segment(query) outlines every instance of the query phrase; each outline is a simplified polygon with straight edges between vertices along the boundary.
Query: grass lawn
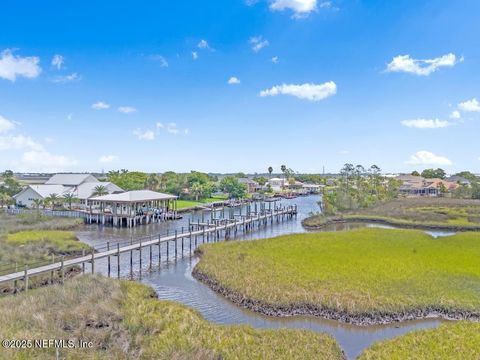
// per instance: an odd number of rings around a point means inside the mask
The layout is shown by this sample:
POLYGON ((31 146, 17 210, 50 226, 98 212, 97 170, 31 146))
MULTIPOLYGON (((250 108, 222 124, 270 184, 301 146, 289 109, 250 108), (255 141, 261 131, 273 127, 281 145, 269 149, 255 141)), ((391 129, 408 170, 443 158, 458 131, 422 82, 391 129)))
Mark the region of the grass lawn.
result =
MULTIPOLYGON (((344 359, 341 351, 333 338, 328 335, 302 330, 256 330, 247 326, 223 326, 210 324, 195 311, 177 303, 155 299, 153 289, 139 283, 109 279, 99 276, 86 275, 67 281, 64 286, 56 285, 9 297, 0 299, 0 339, 80 339, 93 342, 92 349, 60 349, 60 358, 79 359, 198 359, 344 359)), ((55 358, 55 349, 4 350, 1 357, 5 359, 55 358)))
MULTIPOLYGON (((340 214, 340 217, 346 220, 381 221, 401 226, 412 226, 435 227, 455 229, 475 229, 480 230, 480 200, 472 200, 445 198, 425 198, 410 198, 398 199, 388 202, 379 204, 370 208, 347 212, 340 214)), ((329 220, 320 214, 304 220, 304 225, 308 227, 316 227, 324 225, 329 220)))
POLYGON ((441 325, 439 328, 411 332, 405 335, 392 339, 380 342, 375 344, 361 354, 358 360, 396 360, 411 359, 434 360, 440 359, 447 360, 480 359, 480 323, 462 321, 457 323, 449 323, 441 325))
POLYGON ((365 228, 347 232, 327 232, 290 235, 258 241, 229 242, 201 245, 202 258, 195 270, 242 299, 247 298, 276 309, 301 309, 306 306, 315 309, 314 313, 346 321, 366 319, 394 321, 402 319, 414 312, 422 317, 432 310, 458 315, 459 310, 480 315, 480 268, 477 263, 480 256, 480 241, 478 233, 463 233, 453 236, 435 239, 420 231, 412 230, 391 230, 371 228, 365 228), (335 315, 344 314, 347 319, 335 315))
POLYGON ((210 203, 219 201, 223 201, 227 199, 226 197, 218 196, 219 197, 214 197, 202 199, 198 201, 188 200, 177 200, 177 208, 180 209, 191 208, 197 206, 201 206, 210 203))

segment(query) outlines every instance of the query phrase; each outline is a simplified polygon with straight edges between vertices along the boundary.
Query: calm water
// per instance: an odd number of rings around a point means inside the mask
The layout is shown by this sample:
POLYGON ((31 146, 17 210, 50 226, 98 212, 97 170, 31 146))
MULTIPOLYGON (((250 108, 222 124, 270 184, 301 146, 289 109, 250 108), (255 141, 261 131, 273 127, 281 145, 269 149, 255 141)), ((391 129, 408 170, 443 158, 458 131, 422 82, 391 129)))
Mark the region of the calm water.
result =
MULTIPOLYGON (((173 243, 170 247, 170 256, 172 260, 168 263, 163 262, 160 268, 158 264, 158 247, 153 248, 153 271, 145 271, 149 264, 149 249, 144 249, 142 253, 142 262, 145 269, 142 273, 142 281, 155 289, 159 298, 176 301, 195 308, 209 321, 220 324, 246 324, 258 328, 298 328, 329 333, 334 336, 349 358, 354 358, 364 349, 376 341, 400 335, 415 329, 437 327, 443 320, 429 319, 418 321, 410 321, 391 325, 357 326, 314 317, 269 317, 237 306, 214 292, 191 276, 191 272, 198 259, 189 255, 189 242, 184 240, 184 257, 180 257, 181 243, 178 243, 179 259, 173 260, 173 243)), ((107 240, 113 244, 130 238, 152 234, 171 232, 182 227, 187 227, 189 218, 195 221, 202 218, 201 212, 197 212, 177 221, 141 226, 134 229, 121 229, 91 225, 78 232, 80 240, 95 246, 104 245, 107 240)), ((317 203, 320 197, 311 196, 288 200, 283 200, 282 204, 297 204, 299 213, 296 219, 286 221, 245 234, 238 232, 237 240, 250 240, 305 231, 301 225, 301 220, 312 212, 319 211, 317 203)), ((129 276, 130 254, 121 254, 121 276, 129 276)), ((365 224, 337 224, 327 230, 338 231, 373 225, 365 224)), ((139 256, 138 250, 134 255, 133 262, 134 273, 138 278, 139 256)), ((106 260, 96 264, 96 271, 107 272, 106 260)), ((116 275, 116 259, 112 258, 112 275, 116 275)), ((452 233, 434 232, 432 236, 446 236, 452 233)), ((162 261, 166 259, 166 247, 162 247, 162 261)), ((208 213, 203 213, 204 220, 212 216, 208 213)), ((200 236, 197 241, 202 242, 200 236)))

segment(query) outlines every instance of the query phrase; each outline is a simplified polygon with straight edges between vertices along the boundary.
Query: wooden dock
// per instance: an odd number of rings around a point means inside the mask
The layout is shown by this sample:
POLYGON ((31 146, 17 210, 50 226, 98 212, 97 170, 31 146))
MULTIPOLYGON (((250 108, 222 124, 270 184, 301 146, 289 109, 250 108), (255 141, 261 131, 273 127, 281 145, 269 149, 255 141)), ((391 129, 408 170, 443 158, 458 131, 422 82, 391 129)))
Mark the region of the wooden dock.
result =
POLYGON ((181 246, 181 255, 184 256, 184 249, 187 245, 190 253, 197 247, 199 236, 202 243, 219 241, 222 237, 226 240, 236 235, 238 231, 246 233, 259 228, 293 218, 297 213, 297 205, 266 209, 261 212, 250 212, 240 217, 215 219, 204 222, 190 222, 188 230, 164 235, 158 234, 142 238, 135 241, 131 240, 123 243, 116 243, 113 248, 108 241, 106 246, 98 248, 90 253, 78 257, 66 259, 62 257, 60 261, 32 268, 25 267, 22 271, 17 271, 0 276, 0 284, 14 282, 15 289, 17 289, 17 281, 23 281, 23 289, 28 291, 29 283, 29 278, 44 274, 51 274, 52 280, 54 272, 58 272, 62 283, 65 276, 65 270, 79 265, 85 273, 85 264, 90 264, 91 273, 95 273, 95 264, 98 260, 107 259, 107 274, 111 277, 112 267, 112 258, 116 259, 116 276, 120 278, 121 263, 120 258, 121 253, 130 253, 130 277, 133 277, 133 252, 139 251, 139 273, 140 279, 142 272, 142 249, 148 248, 149 252, 150 269, 153 269, 153 249, 156 248, 158 253, 158 266, 160 267, 162 260, 162 246, 166 247, 165 261, 170 261, 170 244, 174 243, 173 255, 176 260, 178 256, 178 247, 181 246))

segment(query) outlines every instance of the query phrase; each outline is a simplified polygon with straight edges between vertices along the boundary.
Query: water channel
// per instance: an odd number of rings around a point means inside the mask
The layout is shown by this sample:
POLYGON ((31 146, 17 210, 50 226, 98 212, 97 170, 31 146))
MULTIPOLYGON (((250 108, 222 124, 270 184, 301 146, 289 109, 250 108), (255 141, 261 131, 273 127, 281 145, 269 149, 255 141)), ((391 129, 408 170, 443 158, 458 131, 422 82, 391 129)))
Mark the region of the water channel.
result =
MULTIPOLYGON (((335 338, 349 359, 353 359, 374 342, 397 336, 416 329, 437 327, 443 320, 429 319, 384 325, 366 326, 357 326, 311 316, 277 317, 269 317, 237 306, 214 292, 191 276, 191 272, 198 260, 195 256, 191 256, 188 240, 184 244, 183 258, 180 253, 177 260, 172 259, 172 246, 170 250, 170 261, 166 263, 166 247, 162 248, 162 263, 158 263, 158 249, 153 251, 154 266, 152 271, 142 271, 142 282, 154 288, 160 299, 176 301, 196 309, 210 322, 220 324, 245 324, 257 328, 297 328, 329 333, 335 338)), ((189 219, 196 221, 202 218, 202 212, 185 213, 183 220, 140 226, 132 229, 105 227, 90 225, 77 232, 79 239, 93 246, 103 246, 107 240, 114 246, 116 242, 124 241, 129 238, 161 233, 171 233, 183 227, 187 228, 189 219)), ((245 234, 239 232, 236 240, 252 240, 292 233, 306 232, 301 225, 301 220, 310 214, 319 210, 317 203, 319 199, 318 195, 287 200, 282 200, 282 204, 297 204, 299 213, 295 219, 283 221, 245 234)), ((129 277, 130 254, 121 254, 121 277, 129 277)), ((327 230, 338 231, 365 226, 375 226, 366 224, 355 224, 349 225, 337 224, 327 230)), ((149 264, 149 252, 145 249, 142 254, 142 262, 145 266, 149 264)), ((107 272, 106 260, 96 265, 96 271, 107 272)), ((134 268, 138 277, 139 252, 134 255, 134 268)), ((451 233, 431 232, 434 237, 451 235, 451 233)), ((112 264, 112 277, 116 272, 116 267, 112 264)), ((211 215, 203 213, 204 218, 211 215)), ((179 253, 182 247, 178 244, 179 253)))

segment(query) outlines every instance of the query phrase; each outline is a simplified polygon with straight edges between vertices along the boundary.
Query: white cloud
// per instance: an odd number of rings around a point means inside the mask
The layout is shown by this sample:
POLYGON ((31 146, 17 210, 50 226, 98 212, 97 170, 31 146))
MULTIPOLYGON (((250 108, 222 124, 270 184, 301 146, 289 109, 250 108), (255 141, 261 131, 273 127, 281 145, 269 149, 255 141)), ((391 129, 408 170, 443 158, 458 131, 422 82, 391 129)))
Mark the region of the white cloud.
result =
POLYGON ((185 136, 186 135, 190 134, 190 129, 186 128, 184 131, 185 136))
POLYGON ((157 121, 156 126, 157 129, 164 128, 164 124, 160 122, 158 122, 157 121))
POLYGON ((278 56, 273 56, 275 57, 272 57, 271 61, 273 61, 271 62, 275 64, 278 63, 279 59, 278 56))
POLYGON ((111 108, 109 107, 111 106, 107 103, 100 101, 93 104, 92 104, 91 108, 95 110, 103 110, 111 108))
POLYGON ((452 119, 460 119, 461 117, 461 115, 459 111, 457 110, 455 110, 451 112, 450 117, 452 119))
POLYGON ((258 52, 265 47, 269 45, 269 41, 262 38, 264 37, 261 36, 254 36, 249 39, 249 43, 252 45, 252 49, 254 52, 258 52))
POLYGON ((64 63, 64 57, 61 55, 57 54, 53 56, 51 63, 51 65, 57 68, 58 70, 61 69, 64 63))
POLYGON ((103 163, 114 163, 119 161, 119 160, 118 156, 112 155, 102 155, 98 160, 98 162, 103 163))
POLYGON ((459 109, 466 112, 480 112, 480 104, 475 97, 473 99, 463 102, 458 105, 459 109))
POLYGON ((422 150, 424 151, 419 151, 409 157, 411 158, 405 163, 415 165, 451 165, 454 163, 444 156, 440 156, 428 151, 422 150))
POLYGON ((120 106, 122 107, 118 107, 118 111, 125 114, 133 113, 137 111, 137 109, 133 107, 129 106, 120 106))
POLYGON ((401 121, 401 124, 407 127, 417 128, 422 129, 426 129, 443 128, 447 127, 451 125, 448 121, 444 120, 434 119, 424 119, 418 118, 420 119, 406 120, 401 121))
POLYGON ((155 133, 151 130, 149 130, 143 131, 139 129, 135 130, 134 130, 133 134, 140 140, 151 141, 155 139, 155 133))
POLYGON ((19 150, 26 149, 38 151, 44 151, 44 147, 40 144, 34 141, 31 137, 22 135, 9 135, 7 136, 0 136, 0 151, 9 150, 19 150))
POLYGON ((240 80, 237 77, 233 76, 229 78, 228 83, 229 84, 233 85, 236 84, 240 84, 240 80))
POLYGON ((197 60, 199 56, 197 52, 195 51, 194 51, 190 54, 192 54, 192 58, 193 60, 197 60))
POLYGON ((65 156, 52 154, 44 149, 42 150, 33 150, 25 152, 22 156, 19 163, 20 167, 24 171, 33 171, 52 172, 56 172, 61 171, 67 168, 77 165, 78 162, 65 156))
POLYGON ((160 67, 168 67, 169 65, 168 60, 167 62, 166 58, 161 55, 154 55, 150 57, 152 60, 157 61, 160 65, 160 67))
POLYGON ((15 127, 15 123, 7 119, 0 115, 0 133, 8 132, 9 131, 14 129, 15 127))
POLYGON ((463 61, 463 57, 457 60, 456 54, 450 53, 443 56, 432 59, 426 59, 424 60, 411 58, 410 55, 401 55, 394 57, 392 61, 387 65, 386 72, 403 72, 410 73, 421 76, 427 76, 434 72, 441 67, 452 67, 458 63, 463 61))
POLYGON ((336 94, 337 88, 336 84, 332 81, 321 84, 306 83, 301 85, 291 84, 285 84, 274 86, 272 88, 261 91, 259 95, 263 97, 269 96, 286 95, 294 96, 301 99, 305 99, 311 101, 319 101, 328 97, 336 94))
POLYGON ((166 130, 168 133, 173 134, 175 135, 179 133, 179 129, 177 127, 176 123, 170 122, 172 123, 167 124, 166 130))
POLYGON ((0 78, 12 81, 12 82, 16 81, 17 77, 35 78, 41 73, 41 69, 39 65, 40 59, 37 57, 22 57, 14 55, 11 50, 7 49, 0 54, 0 78))
POLYGON ((198 43, 197 47, 201 49, 210 49, 210 47, 207 41, 203 39, 198 43))
POLYGON ((77 81, 81 80, 81 77, 76 73, 72 73, 72 74, 61 76, 56 76, 51 80, 56 83, 61 83, 77 81))
MULTIPOLYGON (((306 15, 313 11, 315 11, 317 7, 317 0, 273 0, 270 5, 270 10, 282 11, 286 9, 292 10, 297 16, 295 17, 301 17, 306 15)), ((326 5, 323 5, 324 3, 322 3, 321 7, 326 7, 326 5)), ((330 2, 325 2, 326 4, 330 2)))

